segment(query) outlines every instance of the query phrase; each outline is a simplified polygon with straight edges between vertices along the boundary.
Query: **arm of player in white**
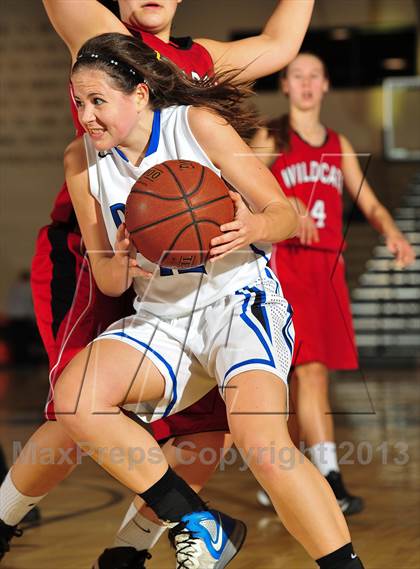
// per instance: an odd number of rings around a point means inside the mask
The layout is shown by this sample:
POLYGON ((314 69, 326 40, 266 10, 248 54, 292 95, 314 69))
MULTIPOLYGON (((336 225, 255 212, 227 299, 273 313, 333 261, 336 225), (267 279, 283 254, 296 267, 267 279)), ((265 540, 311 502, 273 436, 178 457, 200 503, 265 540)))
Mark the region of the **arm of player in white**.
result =
MULTIPOLYGON (((310 245, 314 242, 319 242, 319 235, 317 227, 309 213, 305 204, 295 196, 287 197, 296 210, 298 217, 298 227, 296 233, 296 237, 298 237, 303 245, 310 245)), ((276 150, 276 146, 274 138, 269 132, 266 127, 261 127, 255 134, 250 144, 250 146, 259 159, 268 167, 272 165, 280 154, 276 150)), ((278 185, 282 186, 280 180, 278 185)))
POLYGON ((297 214, 270 171, 261 162, 233 128, 222 118, 202 108, 190 108, 189 113, 189 121, 192 132, 215 166, 221 170, 223 178, 241 194, 234 199, 236 212, 235 220, 221 227, 223 235, 212 240, 211 255, 219 258, 228 252, 239 249, 257 241, 272 243, 284 240, 295 234, 297 223, 297 214), (243 203, 242 198, 246 201, 251 211, 243 203))
POLYGON ((235 69, 244 69, 238 77, 240 81, 254 80, 280 70, 296 57, 299 51, 310 22, 314 4, 314 0, 280 0, 275 10, 260 35, 231 42, 223 42, 202 38, 195 40, 205 47, 211 54, 216 70, 235 69))
POLYGON ((83 138, 77 138, 66 149, 64 159, 64 167, 67 186, 70 194, 96 283, 101 291, 107 296, 120 296, 130 287, 135 277, 142 277, 151 278, 151 274, 137 266, 136 260, 130 255, 131 247, 127 232, 123 223, 119 228, 114 252, 109 242, 99 203, 90 192, 83 138))

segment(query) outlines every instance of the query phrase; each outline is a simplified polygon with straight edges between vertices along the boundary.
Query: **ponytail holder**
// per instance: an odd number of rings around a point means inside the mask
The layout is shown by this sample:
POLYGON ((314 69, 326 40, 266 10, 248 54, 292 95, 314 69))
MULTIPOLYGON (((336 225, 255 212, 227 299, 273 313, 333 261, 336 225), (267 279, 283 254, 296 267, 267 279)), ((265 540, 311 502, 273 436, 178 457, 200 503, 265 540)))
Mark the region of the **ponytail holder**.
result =
POLYGON ((161 59, 161 55, 160 52, 159 52, 155 50, 156 55, 156 59, 159 60, 161 59))

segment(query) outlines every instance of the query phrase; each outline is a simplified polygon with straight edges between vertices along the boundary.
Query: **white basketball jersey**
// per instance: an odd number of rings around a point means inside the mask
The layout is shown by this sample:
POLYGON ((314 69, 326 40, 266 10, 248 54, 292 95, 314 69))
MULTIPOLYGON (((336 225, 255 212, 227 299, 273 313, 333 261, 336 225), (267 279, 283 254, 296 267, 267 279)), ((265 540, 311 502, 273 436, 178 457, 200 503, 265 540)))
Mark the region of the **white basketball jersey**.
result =
MULTIPOLYGON (((188 122, 188 106, 174 106, 155 112, 150 142, 146 155, 139 166, 133 166, 117 147, 105 152, 98 152, 94 147, 88 135, 83 135, 87 154, 90 191, 100 204, 110 244, 115 245, 117 228, 124 219, 124 211, 127 198, 134 183, 148 169, 167 160, 181 159, 195 161, 213 170, 218 176, 222 175, 200 146, 191 131, 188 122)), ((154 274, 151 280, 136 278, 134 285, 137 296, 135 309, 141 308, 157 315, 174 318, 204 307, 229 294, 252 283, 258 278, 265 275, 266 267, 271 251, 271 245, 266 243, 249 246, 244 250, 231 253, 222 259, 198 268, 181 270, 162 268, 152 263, 140 254, 137 255, 138 265, 154 274)))

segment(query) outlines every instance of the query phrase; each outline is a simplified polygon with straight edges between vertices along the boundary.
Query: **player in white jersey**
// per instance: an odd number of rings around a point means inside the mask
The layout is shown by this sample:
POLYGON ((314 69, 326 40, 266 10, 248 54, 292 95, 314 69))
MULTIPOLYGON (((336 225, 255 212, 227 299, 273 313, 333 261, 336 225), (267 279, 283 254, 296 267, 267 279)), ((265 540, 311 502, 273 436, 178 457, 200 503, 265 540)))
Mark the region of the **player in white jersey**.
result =
POLYGON ((114 172, 125 165, 147 165, 158 109, 169 122, 161 141, 171 140, 179 120, 182 144, 170 158, 194 158, 208 164, 242 194, 253 211, 247 208, 239 194, 231 193, 236 209, 235 220, 221 228, 224 234, 212 241, 211 258, 204 270, 202 302, 198 307, 184 305, 196 283, 177 288, 187 291, 178 297, 177 308, 168 313, 169 298, 164 279, 188 280, 195 275, 156 276, 133 318, 116 324, 72 360, 61 377, 55 393, 58 421, 71 437, 95 450, 93 457, 98 459, 98 447, 125 449, 116 462, 108 452, 101 453, 101 466, 143 498, 159 518, 177 526, 173 534, 179 567, 225 567, 242 541, 239 522, 224 521, 197 502, 197 496, 172 472, 150 435, 117 411, 122 404, 135 404, 141 414, 152 420, 157 410, 170 413, 191 396, 191 367, 202 367, 202 374, 215 377, 225 398, 232 435, 238 447, 245 453, 252 471, 271 497, 286 526, 323 569, 362 567, 351 547, 347 526, 328 486, 310 463, 294 448, 287 431, 286 416, 287 388, 285 382, 290 360, 292 337, 290 315, 279 285, 254 256, 267 257, 262 249, 249 250, 254 243, 269 243, 287 238, 295 231, 296 216, 271 174, 255 157, 226 119, 241 127, 247 122, 233 101, 241 100, 241 88, 218 76, 197 85, 181 75, 169 62, 150 58, 150 50, 127 36, 107 34, 86 42, 73 69, 72 81, 81 121, 98 156, 90 154, 87 162, 84 143, 77 139, 66 151, 65 166, 67 182, 98 286, 105 294, 120 295, 134 280, 142 293, 144 281, 152 276, 152 267, 128 256, 130 243, 123 223, 118 229, 109 211, 115 198, 122 204, 129 190, 126 186, 114 197, 99 173, 109 168, 114 172), (132 467, 129 450, 141 446, 144 455, 153 459, 132 467), (238 338, 221 341, 218 336, 229 322, 238 338), (286 465, 283 458, 286 447, 294 458, 286 465), (188 343, 185 350, 180 340, 188 328, 188 343), (175 378, 172 363, 181 363, 175 378))
MULTIPOLYGON (((198 162, 211 169, 220 176, 221 172, 210 160, 197 141, 190 129, 188 115, 195 112, 191 106, 173 106, 153 111, 151 142, 146 154, 138 166, 132 164, 119 150, 114 148, 104 153, 99 153, 87 132, 84 136, 85 147, 88 158, 88 167, 90 192, 100 204, 102 213, 110 243, 115 243, 122 218, 115 213, 120 205, 125 203, 132 187, 138 178, 151 167, 171 159, 181 159, 198 162)), ((256 280, 262 275, 268 278, 273 278, 267 268, 268 276, 265 271, 271 252, 271 243, 255 243, 252 248, 237 250, 235 255, 223 258, 217 263, 201 268, 202 272, 195 270, 180 274, 163 272, 141 255, 137 255, 138 264, 155 275, 150 283, 143 279, 135 280, 134 286, 141 302, 136 302, 136 306, 151 313, 166 317, 184 316, 194 310, 205 307, 217 300, 256 280)))
MULTIPOLYGON (((134 285, 137 295, 135 303, 136 315, 117 322, 98 338, 117 338, 137 348, 139 340, 148 345, 151 337, 154 351, 147 354, 167 378, 166 394, 153 411, 151 417, 141 416, 145 420, 156 419, 179 410, 198 399, 213 387, 213 378, 219 373, 217 360, 223 351, 223 365, 230 373, 220 376, 221 387, 227 384, 233 372, 239 369, 269 369, 283 379, 288 375, 293 337, 290 307, 282 295, 280 286, 267 265, 271 251, 271 243, 255 243, 221 259, 190 271, 162 270, 138 253, 137 264, 154 275, 152 279, 134 279, 134 285), (271 349, 263 338, 275 325, 285 333, 279 334, 277 350, 271 349), (253 315, 256 308, 255 298, 259 295, 266 295, 265 305, 261 307, 267 317, 267 323, 253 315), (207 342, 205 346, 198 329, 206 325, 207 342), (226 326, 226 322, 230 323, 228 343, 225 333, 220 333, 226 326), (175 389, 171 370, 179 369, 175 389), (240 311, 246 318, 231 318, 234 311, 240 311), (203 375, 203 365, 204 361, 207 371, 203 375), (243 354, 254 353, 252 358, 243 354), (187 352, 192 352, 194 357, 189 357, 187 352)), ((153 111, 151 142, 145 156, 138 166, 134 165, 116 148, 99 153, 88 133, 83 136, 87 155, 90 193, 99 202, 110 244, 118 241, 118 229, 121 223, 124 204, 134 183, 150 167, 170 159, 184 159, 201 163, 221 175, 194 137, 189 126, 188 114, 195 111, 192 106, 173 106, 153 111)), ((135 410, 141 414, 141 407, 135 410)))

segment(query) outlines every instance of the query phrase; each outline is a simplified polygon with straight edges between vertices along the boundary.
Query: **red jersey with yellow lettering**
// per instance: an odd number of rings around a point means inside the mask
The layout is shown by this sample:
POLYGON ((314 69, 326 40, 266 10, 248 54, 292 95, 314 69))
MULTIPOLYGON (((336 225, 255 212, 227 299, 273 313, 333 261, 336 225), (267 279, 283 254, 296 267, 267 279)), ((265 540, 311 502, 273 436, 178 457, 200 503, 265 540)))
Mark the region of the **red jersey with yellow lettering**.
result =
MULTIPOLYGON (((204 47, 199 44, 194 42, 190 37, 178 38, 171 38, 168 44, 156 36, 127 25, 127 27, 133 35, 161 54, 169 59, 194 79, 200 79, 213 72, 213 62, 209 53, 204 47)), ((55 201, 51 215, 52 220, 56 222, 67 223, 73 216, 73 209, 66 185, 64 184, 55 201)), ((77 136, 83 135, 85 131, 80 123, 78 119, 77 110, 70 87, 70 94, 71 110, 77 136)))
MULTIPOLYGON (((333 251, 340 251, 343 245, 342 224, 343 206, 342 202, 343 184, 343 174, 341 169, 342 157, 342 150, 339 135, 331 129, 327 129, 324 143, 320 146, 314 146, 302 139, 298 133, 291 131, 290 136, 290 150, 279 155, 271 169, 286 195, 290 197, 296 197, 304 203, 315 222, 319 233, 319 243, 313 243, 311 247, 333 251)), ((284 241, 281 245, 299 245, 299 240, 295 238, 284 241)))

